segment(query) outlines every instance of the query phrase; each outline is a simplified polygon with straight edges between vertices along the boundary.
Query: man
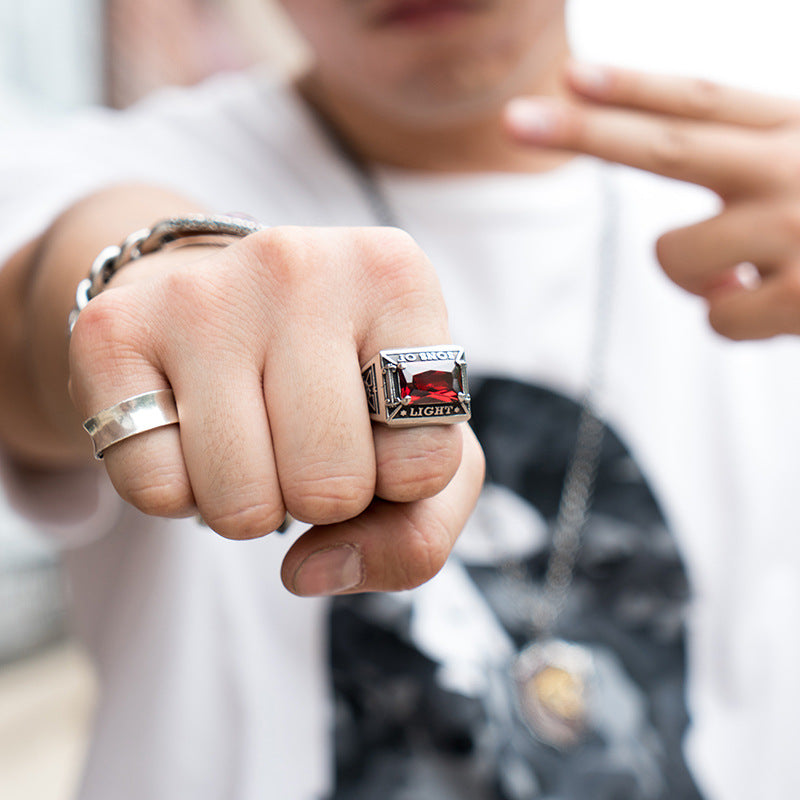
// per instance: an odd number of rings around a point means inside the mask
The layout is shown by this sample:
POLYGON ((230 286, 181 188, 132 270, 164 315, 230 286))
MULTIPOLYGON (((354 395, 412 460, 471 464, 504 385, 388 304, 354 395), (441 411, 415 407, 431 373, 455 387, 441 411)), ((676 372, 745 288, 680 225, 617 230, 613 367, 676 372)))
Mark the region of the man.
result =
POLYGON ((54 178, 45 198, 18 193, 4 239, 1 422, 7 460, 48 473, 17 488, 17 501, 57 520, 60 535, 85 541, 68 555, 77 621, 99 669, 101 696, 81 797, 481 797, 696 797, 699 785, 712 797, 793 796, 790 738, 794 633, 758 638, 775 608, 795 609, 797 556, 785 534, 800 520, 792 497, 798 457, 782 445, 796 430, 795 342, 735 350, 711 334, 705 321, 735 340, 798 332, 798 108, 792 103, 696 83, 568 64, 563 2, 552 0, 462 2, 286 0, 286 8, 316 53, 314 66, 293 91, 256 76, 222 79, 194 92, 167 95, 122 116, 78 125, 71 133, 78 175, 54 178), (456 344, 467 348, 476 423, 488 452, 491 487, 455 558, 442 568, 478 497, 484 460, 466 425, 393 427, 370 423, 360 368, 380 351, 449 344, 445 298, 456 344), (67 349, 62 330, 78 283, 99 250, 160 219, 239 208, 272 226, 223 249, 205 244, 157 252, 126 263, 79 314, 67 349), (88 461, 82 421, 133 397, 175 397, 178 420, 108 444, 103 465, 124 507, 88 461), (708 186, 724 203, 715 217, 707 196, 606 167, 575 152, 708 186), (687 721, 683 652, 687 573, 694 598, 689 657, 690 769, 681 754, 687 721), (312 527, 286 548, 273 532, 288 513, 312 527), (659 257, 669 277, 703 301, 675 289, 650 262, 648 250, 658 232, 691 222, 659 239, 659 257), (534 648, 550 636, 590 668, 534 648), (566 524, 558 508, 583 508, 594 493, 592 518, 566 524), (418 586, 439 575, 412 594, 347 600, 348 595, 418 586), (344 595, 336 605, 290 596, 274 578, 280 560, 283 584, 296 596, 344 595), (597 414, 610 422, 602 440, 590 433, 597 414), (761 713, 768 714, 765 742, 752 737, 761 713), (547 625, 535 618, 543 596, 549 603, 547 625))

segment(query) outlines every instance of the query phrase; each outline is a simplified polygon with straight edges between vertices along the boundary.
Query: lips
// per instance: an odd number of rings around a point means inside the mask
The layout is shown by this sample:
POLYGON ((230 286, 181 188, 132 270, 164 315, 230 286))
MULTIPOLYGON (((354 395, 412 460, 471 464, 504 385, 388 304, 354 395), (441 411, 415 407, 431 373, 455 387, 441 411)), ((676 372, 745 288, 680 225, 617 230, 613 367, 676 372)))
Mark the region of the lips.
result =
POLYGON ((378 4, 373 19, 375 25, 379 27, 396 26, 422 26, 431 24, 444 23, 461 18, 481 9, 485 4, 485 0, 391 0, 378 4))

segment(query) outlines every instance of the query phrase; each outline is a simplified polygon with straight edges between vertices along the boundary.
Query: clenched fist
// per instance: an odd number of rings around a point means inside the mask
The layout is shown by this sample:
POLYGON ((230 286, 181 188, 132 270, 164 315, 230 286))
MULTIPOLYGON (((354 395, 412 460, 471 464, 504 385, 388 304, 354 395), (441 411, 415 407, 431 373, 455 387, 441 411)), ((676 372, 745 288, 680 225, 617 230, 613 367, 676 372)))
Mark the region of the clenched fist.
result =
POLYGON ((359 365, 383 348, 433 345, 449 341, 446 311, 433 267, 410 237, 398 230, 383 228, 345 229, 276 228, 253 234, 225 249, 195 249, 192 259, 176 251, 146 257, 126 266, 80 314, 70 344, 70 392, 79 411, 85 418, 130 396, 165 387, 174 390, 181 424, 149 431, 113 445, 105 453, 106 467, 118 494, 145 513, 166 516, 199 514, 219 534, 237 540, 273 532, 287 513, 314 526, 293 545, 281 570, 285 585, 299 595, 410 588, 432 577, 442 566, 474 504, 482 482, 483 462, 479 446, 466 425, 390 428, 370 423, 359 365))

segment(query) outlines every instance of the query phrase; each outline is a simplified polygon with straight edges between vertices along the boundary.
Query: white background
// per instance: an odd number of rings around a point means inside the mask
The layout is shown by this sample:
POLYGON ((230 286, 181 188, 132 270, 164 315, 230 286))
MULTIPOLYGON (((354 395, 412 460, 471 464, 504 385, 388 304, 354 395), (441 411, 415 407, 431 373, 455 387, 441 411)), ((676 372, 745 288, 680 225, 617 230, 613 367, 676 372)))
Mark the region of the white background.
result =
POLYGON ((797 45, 800 32, 800 4, 795 0, 603 0, 571 0, 569 8, 576 51, 589 58, 660 71, 696 75, 783 94, 800 95, 800 50, 797 45))

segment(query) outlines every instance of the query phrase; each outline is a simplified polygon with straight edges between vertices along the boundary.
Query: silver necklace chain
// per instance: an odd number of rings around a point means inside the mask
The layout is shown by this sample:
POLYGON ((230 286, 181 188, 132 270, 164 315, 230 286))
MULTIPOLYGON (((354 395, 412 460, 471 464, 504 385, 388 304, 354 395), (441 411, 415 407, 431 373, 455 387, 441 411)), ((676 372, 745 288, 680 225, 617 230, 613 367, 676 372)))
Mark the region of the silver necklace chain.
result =
MULTIPOLYGON (((595 315, 586 386, 580 406, 575 444, 568 462, 555 520, 551 527, 551 551, 540 596, 535 601, 527 616, 531 623, 531 635, 541 637, 552 635, 559 617, 565 606, 574 580, 575 568, 582 544, 582 535, 591 513, 604 438, 605 426, 597 414, 598 397, 605 377, 619 243, 619 200, 609 167, 602 167, 600 174, 601 224, 598 253, 598 279, 595 304, 595 315)), ((501 568, 510 577, 525 579, 524 569, 520 561, 508 561, 501 568)))
MULTIPOLYGON (((531 637, 544 638, 552 635, 569 596, 582 543, 582 535, 591 513, 604 436, 605 426, 596 413, 597 402, 605 374, 619 245, 619 197, 612 180, 611 168, 605 165, 600 171, 601 224, 598 251, 598 281, 587 380, 579 411, 576 439, 567 467, 555 520, 551 528, 551 549, 541 592, 524 611, 524 617, 529 623, 531 637)), ((349 167, 378 225, 401 227, 398 215, 372 170, 324 116, 317 114, 318 121, 349 167)), ((508 560, 499 567, 507 581, 527 581, 530 576, 520 560, 508 560)))

